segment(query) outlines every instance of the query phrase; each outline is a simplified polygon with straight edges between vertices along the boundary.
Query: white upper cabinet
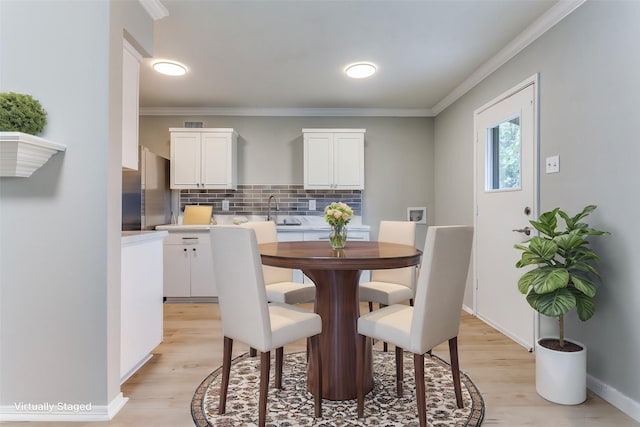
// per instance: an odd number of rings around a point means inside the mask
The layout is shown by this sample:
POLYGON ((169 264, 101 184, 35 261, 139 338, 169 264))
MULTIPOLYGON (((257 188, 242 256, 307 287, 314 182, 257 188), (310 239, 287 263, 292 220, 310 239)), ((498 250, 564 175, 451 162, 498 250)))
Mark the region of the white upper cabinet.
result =
POLYGON ((132 45, 123 39, 122 88, 122 167, 133 170, 138 170, 138 143, 139 121, 139 70, 142 57, 132 45))
POLYGON ((237 189, 237 134, 233 129, 227 128, 170 128, 171 138, 171 157, 170 172, 172 189, 237 189))
POLYGON ((355 189, 360 190, 364 189, 364 137, 365 129, 302 129, 304 137, 304 189, 355 189))

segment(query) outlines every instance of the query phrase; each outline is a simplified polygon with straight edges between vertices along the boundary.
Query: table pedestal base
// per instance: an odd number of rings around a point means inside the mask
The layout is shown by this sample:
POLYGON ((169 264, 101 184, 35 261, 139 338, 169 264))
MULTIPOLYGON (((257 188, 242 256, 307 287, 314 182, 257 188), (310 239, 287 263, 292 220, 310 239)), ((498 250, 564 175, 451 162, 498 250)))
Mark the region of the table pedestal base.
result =
MULTIPOLYGON (((322 317, 322 332, 320 336, 320 354, 322 366, 322 397, 331 400, 348 400, 357 398, 356 379, 356 369, 357 345, 361 342, 357 338, 357 322, 359 315, 359 304, 358 289, 360 270, 325 270, 303 269, 304 273, 316 284, 316 312, 322 317)), ((364 385, 365 395, 373 388, 372 361, 372 349, 369 339, 365 353, 364 374, 364 385)), ((317 381, 314 374, 315 369, 310 357, 308 371, 308 389, 312 390, 317 381)))

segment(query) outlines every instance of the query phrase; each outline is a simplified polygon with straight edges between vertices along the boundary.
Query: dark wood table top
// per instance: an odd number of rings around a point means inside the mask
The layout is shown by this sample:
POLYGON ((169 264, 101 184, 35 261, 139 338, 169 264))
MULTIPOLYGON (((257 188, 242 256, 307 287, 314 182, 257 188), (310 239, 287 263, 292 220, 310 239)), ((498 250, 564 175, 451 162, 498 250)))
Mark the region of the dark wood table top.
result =
POLYGON ((261 244, 259 248, 263 264, 272 266, 289 268, 304 269, 351 270, 385 269, 398 268, 412 266, 419 263, 422 251, 412 246, 391 243, 372 241, 349 241, 344 249, 333 250, 327 241, 295 241, 293 242, 281 242, 261 244))

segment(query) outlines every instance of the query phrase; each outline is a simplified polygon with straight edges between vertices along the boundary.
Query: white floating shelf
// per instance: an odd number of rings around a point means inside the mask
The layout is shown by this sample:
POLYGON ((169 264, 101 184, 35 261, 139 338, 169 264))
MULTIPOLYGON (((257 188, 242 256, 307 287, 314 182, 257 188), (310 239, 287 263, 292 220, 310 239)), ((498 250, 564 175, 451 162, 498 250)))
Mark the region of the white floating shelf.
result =
POLYGON ((0 132, 0 177, 29 177, 39 168, 51 158, 57 152, 66 150, 66 146, 61 144, 54 143, 43 138, 32 135, 19 132, 0 132))

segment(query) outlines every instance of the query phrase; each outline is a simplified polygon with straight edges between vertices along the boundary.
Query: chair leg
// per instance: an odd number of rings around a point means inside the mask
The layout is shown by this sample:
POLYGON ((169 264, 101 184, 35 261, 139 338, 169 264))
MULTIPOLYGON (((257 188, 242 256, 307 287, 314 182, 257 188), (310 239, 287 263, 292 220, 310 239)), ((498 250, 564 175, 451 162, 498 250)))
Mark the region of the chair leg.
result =
POLYGON ((419 422, 420 427, 426 427, 426 410, 425 391, 424 368, 424 355, 414 353, 414 366, 415 374, 416 396, 418 410, 419 422))
POLYGON ((357 417, 362 419, 364 411, 364 379, 365 349, 367 348, 368 340, 371 338, 358 334, 356 346, 356 379, 357 401, 357 417))
POLYGON ((226 409, 226 401, 229 382, 231 363, 231 357, 233 344, 233 340, 227 337, 224 337, 223 354, 223 363, 222 378, 220 394, 218 414, 221 415, 225 413, 226 409))
POLYGON ((259 426, 264 427, 266 422, 267 403, 267 399, 269 384, 270 358, 270 352, 262 352, 261 355, 260 366, 261 372, 260 376, 259 395, 259 426))
POLYGON ((396 369, 397 396, 399 398, 401 398, 403 394, 403 349, 397 346, 395 347, 396 369))
POLYGON ((372 312, 373 310, 373 303, 370 301, 368 302, 369 312, 372 312))
POLYGON ((276 366, 275 381, 275 387, 278 389, 282 389, 282 380, 283 358, 283 347, 280 347, 276 349, 276 362, 275 368, 276 366))
POLYGON ((309 339, 309 351, 313 360, 316 370, 315 374, 317 379, 316 384, 315 390, 313 390, 314 397, 315 413, 315 418, 320 418, 322 415, 322 370, 320 352, 320 335, 315 335, 309 339))
POLYGON ((412 298, 408 300, 410 301, 409 302, 410 306, 412 306, 413 308, 414 304, 414 299, 412 298))
POLYGON ((256 357, 257 353, 257 350, 251 347, 250 346, 249 352, 249 356, 252 357, 256 357))
MULTIPOLYGON (((386 352, 388 351, 388 346, 387 342, 383 342, 383 351, 386 352)), ((387 306, 383 304, 379 304, 379 310, 387 306)))
POLYGON ((461 388, 461 381, 458 356, 457 337, 449 339, 449 347, 451 364, 452 374, 454 385, 454 389, 456 398, 457 408, 463 408, 463 404, 461 388))

